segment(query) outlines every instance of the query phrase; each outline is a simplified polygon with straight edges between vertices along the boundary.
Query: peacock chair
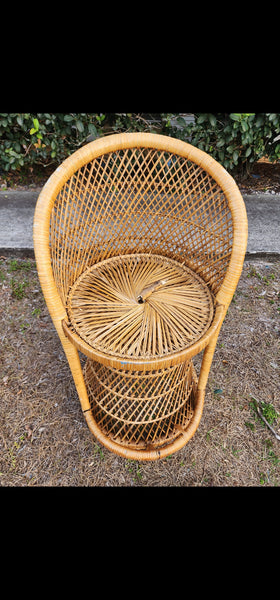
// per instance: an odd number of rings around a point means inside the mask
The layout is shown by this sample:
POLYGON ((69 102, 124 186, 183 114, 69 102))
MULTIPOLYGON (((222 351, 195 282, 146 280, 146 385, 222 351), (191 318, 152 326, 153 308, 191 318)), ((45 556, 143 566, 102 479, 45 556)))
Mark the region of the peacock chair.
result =
POLYGON ((202 415, 206 386, 219 331, 241 274, 247 244, 247 217, 243 200, 235 181, 222 166, 206 153, 185 142, 166 136, 147 133, 126 133, 103 137, 83 146, 64 161, 49 178, 39 196, 34 215, 34 246, 39 278, 49 311, 67 357, 85 418, 92 433, 105 447, 124 457, 139 460, 153 460, 167 456, 182 448, 195 433, 202 415), (199 374, 195 370, 192 359, 203 350, 199 374))

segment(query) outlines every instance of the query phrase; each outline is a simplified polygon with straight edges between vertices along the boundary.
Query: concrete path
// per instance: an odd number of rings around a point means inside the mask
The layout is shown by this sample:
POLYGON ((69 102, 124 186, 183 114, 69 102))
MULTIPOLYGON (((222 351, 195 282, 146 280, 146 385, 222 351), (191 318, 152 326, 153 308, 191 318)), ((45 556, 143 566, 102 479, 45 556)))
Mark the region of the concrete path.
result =
POLYGON ((251 195, 242 195, 246 206, 248 221, 248 235, 247 254, 268 255, 272 257, 275 253, 280 260, 280 194, 253 194, 251 195))
POLYGON ((0 191, 0 255, 12 254, 26 256, 30 256, 34 255, 33 242, 33 219, 35 207, 39 192, 31 191, 0 191))
MULTIPOLYGON (((32 231, 34 211, 39 191, 23 191, 7 190, 0 192, 0 255, 34 256, 32 231)), ((249 228, 248 242, 246 258, 263 258, 273 260, 280 259, 280 194, 259 194, 243 195, 247 211, 249 228)))

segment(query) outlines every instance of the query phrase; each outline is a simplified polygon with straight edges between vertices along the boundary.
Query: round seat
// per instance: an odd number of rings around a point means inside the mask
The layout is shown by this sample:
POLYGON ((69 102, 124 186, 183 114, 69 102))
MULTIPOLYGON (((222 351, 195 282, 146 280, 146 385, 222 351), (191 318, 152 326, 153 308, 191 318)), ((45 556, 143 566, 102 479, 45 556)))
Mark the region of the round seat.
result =
POLYGON ((124 359, 138 358, 155 359, 186 349, 200 339, 212 323, 214 312, 214 305, 211 293, 203 280, 191 269, 176 261, 165 257, 149 254, 136 254, 115 257, 105 260, 90 267, 79 277, 70 290, 67 302, 67 311, 71 326, 78 336, 90 346, 98 351, 124 359))

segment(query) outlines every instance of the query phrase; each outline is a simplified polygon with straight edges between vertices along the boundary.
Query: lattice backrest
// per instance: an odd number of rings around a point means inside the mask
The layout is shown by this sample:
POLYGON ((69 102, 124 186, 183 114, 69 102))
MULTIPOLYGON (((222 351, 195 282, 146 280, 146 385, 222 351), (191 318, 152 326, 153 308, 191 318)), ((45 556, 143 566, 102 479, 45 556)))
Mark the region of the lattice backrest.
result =
POLYGON ((53 204, 50 221, 50 243, 53 274, 63 304, 70 288, 79 275, 90 265, 113 256, 135 253, 150 253, 163 255, 181 262, 195 270, 208 284, 213 293, 217 293, 224 279, 231 257, 233 238, 233 226, 232 215, 226 195, 215 179, 203 167, 186 157, 168 150, 149 147, 135 147, 131 137, 132 147, 121 148, 106 152, 87 161, 74 171, 61 188, 53 204))

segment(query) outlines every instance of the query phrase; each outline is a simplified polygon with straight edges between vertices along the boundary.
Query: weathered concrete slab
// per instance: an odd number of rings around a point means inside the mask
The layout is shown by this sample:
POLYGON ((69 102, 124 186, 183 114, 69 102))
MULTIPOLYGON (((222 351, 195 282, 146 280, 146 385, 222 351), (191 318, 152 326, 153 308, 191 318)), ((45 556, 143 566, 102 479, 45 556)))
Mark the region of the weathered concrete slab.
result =
POLYGON ((20 254, 21 252, 32 255, 33 251, 33 220, 35 207, 39 192, 31 191, 8 191, 0 192, 0 250, 1 254, 10 253, 20 254))
MULTIPOLYGON (((0 192, 0 254, 28 255, 32 257, 34 253, 33 246, 33 221, 35 206, 40 191, 30 191, 7 190, 0 192)), ((265 258, 273 260, 280 259, 280 194, 263 194, 243 195, 247 211, 249 228, 248 237, 247 258, 265 258)))
POLYGON ((280 255, 280 194, 253 194, 251 195, 242 195, 246 206, 248 221, 248 235, 247 254, 262 254, 275 253, 280 255))

